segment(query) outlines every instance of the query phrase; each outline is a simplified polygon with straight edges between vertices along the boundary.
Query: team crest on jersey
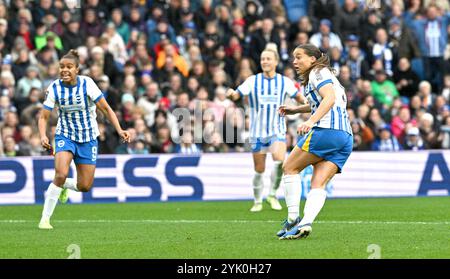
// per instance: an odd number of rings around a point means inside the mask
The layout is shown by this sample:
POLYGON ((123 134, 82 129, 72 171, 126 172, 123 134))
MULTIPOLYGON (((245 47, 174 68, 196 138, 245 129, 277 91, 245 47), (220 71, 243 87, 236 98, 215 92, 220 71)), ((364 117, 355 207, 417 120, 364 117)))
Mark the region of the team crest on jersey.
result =
POLYGON ((82 95, 76 95, 76 100, 78 104, 81 104, 82 101, 81 96, 82 95))
POLYGON ((60 147, 60 148, 64 146, 65 145, 65 141, 63 140, 59 140, 58 143, 58 147, 60 147))

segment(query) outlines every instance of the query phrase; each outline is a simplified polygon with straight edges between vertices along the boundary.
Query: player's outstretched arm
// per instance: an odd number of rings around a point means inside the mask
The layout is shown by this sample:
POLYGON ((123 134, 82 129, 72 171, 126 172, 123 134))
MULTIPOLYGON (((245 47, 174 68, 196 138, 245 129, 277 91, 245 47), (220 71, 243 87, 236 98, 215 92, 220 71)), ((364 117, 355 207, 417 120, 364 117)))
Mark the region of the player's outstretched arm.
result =
POLYGON ((311 112, 311 109, 309 104, 305 104, 307 105, 293 106, 281 105, 278 109, 278 113, 282 116, 295 114, 300 113, 307 113, 311 112))
POLYGON ((232 101, 236 101, 240 98, 240 94, 234 90, 230 88, 227 90, 226 97, 228 98, 232 100, 232 101))
POLYGON ((104 114, 113 125, 123 142, 130 142, 130 135, 128 131, 124 131, 121 127, 116 115, 104 98, 101 98, 97 103, 96 105, 99 110, 104 114))

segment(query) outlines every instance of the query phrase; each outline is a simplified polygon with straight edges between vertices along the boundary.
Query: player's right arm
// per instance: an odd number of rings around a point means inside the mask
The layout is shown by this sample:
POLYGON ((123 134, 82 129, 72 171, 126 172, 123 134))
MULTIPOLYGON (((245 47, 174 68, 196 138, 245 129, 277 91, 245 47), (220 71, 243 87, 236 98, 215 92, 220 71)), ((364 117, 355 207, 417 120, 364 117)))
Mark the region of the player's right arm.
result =
POLYGON ((230 88, 227 90, 226 97, 233 101, 236 101, 240 99, 240 94, 236 91, 231 88, 230 88))
POLYGON ((282 116, 295 114, 300 113, 307 113, 311 112, 311 108, 309 104, 305 104, 307 105, 293 106, 291 106, 281 105, 278 110, 279 114, 282 116))
POLYGON ((47 126, 48 121, 51 113, 51 111, 44 108, 42 108, 40 112, 40 116, 38 122, 38 127, 41 141, 41 145, 45 148, 49 150, 52 148, 49 142, 49 140, 46 134, 47 126))
POLYGON ((286 83, 287 91, 291 98, 296 100, 297 104, 299 104, 299 106, 293 106, 281 105, 278 109, 279 114, 282 116, 300 113, 307 113, 311 112, 311 109, 309 104, 305 96, 304 96, 290 79, 287 79, 286 83), (294 93, 289 93, 289 92, 293 92, 294 93))
POLYGON ((252 88, 255 82, 255 76, 251 76, 248 78, 235 90, 231 88, 228 89, 226 94, 227 98, 231 99, 232 101, 236 101, 240 99, 242 97, 247 96, 252 92, 252 88))
POLYGON ((46 98, 43 104, 43 108, 41 109, 40 114, 38 121, 38 127, 41 141, 41 145, 45 148, 51 151, 52 147, 50 144, 46 133, 47 129, 48 120, 49 120, 51 113, 55 105, 55 95, 54 90, 51 90, 53 82, 48 88, 46 92, 46 98))

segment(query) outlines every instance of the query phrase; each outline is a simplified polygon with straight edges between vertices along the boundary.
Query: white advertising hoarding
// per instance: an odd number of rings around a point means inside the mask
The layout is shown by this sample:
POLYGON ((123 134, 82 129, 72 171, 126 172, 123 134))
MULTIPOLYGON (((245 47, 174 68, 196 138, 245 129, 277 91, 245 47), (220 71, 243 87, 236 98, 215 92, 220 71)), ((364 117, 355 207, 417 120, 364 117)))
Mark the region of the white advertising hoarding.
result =
MULTIPOLYGON (((98 160, 93 189, 87 193, 72 193, 69 201, 75 203, 86 202, 112 202, 198 200, 228 200, 253 199, 253 192, 251 183, 254 172, 251 153, 224 153, 222 154, 204 154, 197 156, 188 156, 177 154, 144 156, 126 155, 100 156, 98 160)), ((391 197, 429 195, 450 195, 450 174, 448 164, 450 160, 450 151, 388 152, 353 152, 341 174, 337 174, 328 188, 328 196, 333 197, 391 197)), ((44 193, 54 174, 52 157, 0 158, 0 204, 26 204, 43 203, 44 193)), ((266 163, 265 186, 267 194, 270 183, 270 173, 273 165, 270 154, 266 163)), ((310 172, 303 175, 303 187, 307 187, 310 172)), ((71 165, 71 175, 76 176, 75 165, 71 165)), ((280 189, 278 194, 282 198, 284 190, 280 189)))

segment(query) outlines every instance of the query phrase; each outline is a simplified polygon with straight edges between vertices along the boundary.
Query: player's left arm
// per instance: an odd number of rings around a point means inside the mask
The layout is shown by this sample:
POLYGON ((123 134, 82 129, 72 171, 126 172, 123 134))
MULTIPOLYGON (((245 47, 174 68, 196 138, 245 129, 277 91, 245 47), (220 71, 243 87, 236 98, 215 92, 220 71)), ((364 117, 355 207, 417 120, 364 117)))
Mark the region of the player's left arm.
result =
POLYGON ((307 113, 311 112, 311 109, 306 98, 295 85, 293 81, 287 78, 286 79, 286 86, 287 90, 286 94, 288 94, 291 99, 295 99, 298 105, 296 106, 288 106, 283 104, 279 107, 278 111, 281 116, 289 115, 293 114, 302 113, 307 113))
POLYGON ((335 103, 335 92, 331 82, 324 85, 319 89, 319 93, 323 99, 322 100, 319 106, 314 114, 312 114, 310 118, 298 127, 299 132, 305 134, 309 132, 316 123, 320 120, 328 113, 335 103))
POLYGON ((100 98, 96 104, 96 106, 108 119, 113 125, 119 135, 124 142, 130 142, 130 135, 128 131, 124 131, 121 127, 118 118, 105 99, 106 98, 100 98))
POLYGON ((308 102, 305 96, 302 95, 304 94, 299 94, 301 93, 297 94, 296 93, 295 99, 297 103, 301 105, 305 105, 309 103, 308 102))
POLYGON ((310 118, 310 119, 313 123, 314 124, 318 122, 322 117, 328 113, 335 103, 335 92, 332 83, 328 83, 319 89, 319 93, 323 99, 322 100, 317 110, 310 118))

